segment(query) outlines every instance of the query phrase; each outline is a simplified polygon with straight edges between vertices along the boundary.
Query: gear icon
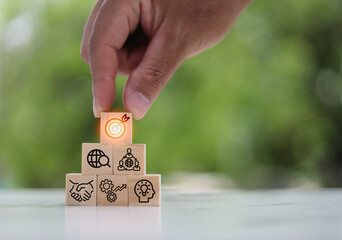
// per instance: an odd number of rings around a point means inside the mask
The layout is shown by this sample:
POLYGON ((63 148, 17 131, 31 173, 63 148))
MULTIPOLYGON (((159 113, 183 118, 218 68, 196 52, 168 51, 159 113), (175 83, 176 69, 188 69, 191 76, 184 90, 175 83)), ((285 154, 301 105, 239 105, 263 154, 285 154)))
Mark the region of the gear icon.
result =
POLYGON ((107 194, 107 200, 110 202, 115 202, 117 198, 117 197, 116 193, 115 193, 111 191, 110 190, 107 194))
MULTIPOLYGON (((106 193, 110 193, 114 187, 114 185, 112 181, 108 179, 103 179, 105 180, 102 180, 99 187, 100 187, 101 191, 106 193)), ((115 200, 116 198, 116 193, 115 195, 115 200)))
POLYGON ((107 201, 112 202, 112 203, 116 201, 117 197, 117 196, 116 192, 121 191, 125 189, 127 185, 125 184, 120 185, 122 186, 117 186, 114 190, 114 185, 112 180, 106 179, 105 179, 101 181, 99 187, 101 190, 103 192, 107 194, 107 201))

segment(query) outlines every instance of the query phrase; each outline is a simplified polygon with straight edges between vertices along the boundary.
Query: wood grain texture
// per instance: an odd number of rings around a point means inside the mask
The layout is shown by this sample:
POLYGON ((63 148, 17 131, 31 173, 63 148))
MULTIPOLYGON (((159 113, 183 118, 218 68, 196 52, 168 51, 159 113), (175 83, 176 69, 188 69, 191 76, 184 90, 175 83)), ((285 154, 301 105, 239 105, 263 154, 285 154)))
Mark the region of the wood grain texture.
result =
POLYGON ((100 136, 100 143, 105 144, 132 144, 132 134, 133 122, 133 118, 131 113, 123 112, 105 112, 101 113, 100 136))
POLYGON ((161 193, 160 189, 161 183, 161 175, 151 175, 128 175, 129 189, 129 206, 160 206, 161 198, 161 193))
POLYGON ((69 174, 67 174, 66 177, 66 205, 92 206, 96 206, 97 180, 97 176, 95 175, 70 174, 69 174))
POLYGON ((128 176, 103 175, 98 175, 97 188, 97 205, 104 206, 128 206, 128 176))
POLYGON ((90 143, 83 143, 82 146, 82 174, 112 174, 113 172, 113 145, 106 144, 90 143))
POLYGON ((113 170, 115 175, 146 175, 146 144, 122 144, 120 145, 114 145, 114 165, 113 170))

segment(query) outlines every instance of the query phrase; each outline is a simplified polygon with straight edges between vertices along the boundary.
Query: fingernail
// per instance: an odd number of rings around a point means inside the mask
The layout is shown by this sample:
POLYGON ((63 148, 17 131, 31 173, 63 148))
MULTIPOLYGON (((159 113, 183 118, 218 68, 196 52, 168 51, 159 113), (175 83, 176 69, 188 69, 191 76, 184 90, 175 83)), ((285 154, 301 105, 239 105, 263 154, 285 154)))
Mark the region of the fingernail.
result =
POLYGON ((93 112, 95 117, 98 118, 100 117, 100 114, 101 112, 98 107, 96 103, 95 97, 93 100, 93 112))
POLYGON ((134 119, 136 119, 138 120, 144 117, 150 106, 150 101, 146 96, 139 92, 136 92, 133 94, 128 98, 127 105, 129 111, 132 112, 134 119))

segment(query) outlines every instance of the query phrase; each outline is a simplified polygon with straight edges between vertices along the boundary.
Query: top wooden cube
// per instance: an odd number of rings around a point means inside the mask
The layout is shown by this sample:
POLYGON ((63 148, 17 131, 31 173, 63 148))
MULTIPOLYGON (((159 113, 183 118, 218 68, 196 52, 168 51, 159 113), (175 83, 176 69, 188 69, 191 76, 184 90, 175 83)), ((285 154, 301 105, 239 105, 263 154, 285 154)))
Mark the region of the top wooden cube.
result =
POLYGON ((116 143, 125 144, 132 144, 132 137, 133 119, 131 113, 119 112, 102 112, 101 115, 100 138, 100 143, 105 144, 118 144, 116 143))

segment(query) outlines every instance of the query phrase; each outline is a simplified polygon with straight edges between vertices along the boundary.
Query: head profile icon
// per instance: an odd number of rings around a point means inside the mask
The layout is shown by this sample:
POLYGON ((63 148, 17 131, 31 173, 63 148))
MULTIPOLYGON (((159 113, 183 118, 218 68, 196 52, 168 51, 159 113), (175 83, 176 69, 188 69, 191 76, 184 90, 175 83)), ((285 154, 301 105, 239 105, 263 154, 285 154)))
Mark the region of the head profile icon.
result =
POLYGON ((138 196, 140 204, 141 203, 149 203, 149 200, 153 198, 155 194, 155 191, 152 184, 149 180, 143 179, 141 180, 139 180, 135 185, 134 190, 136 195, 138 196))
POLYGON ((90 166, 94 168, 99 168, 103 166, 107 166, 110 167, 109 162, 109 158, 102 150, 98 149, 94 149, 90 151, 87 156, 87 161, 90 166))

